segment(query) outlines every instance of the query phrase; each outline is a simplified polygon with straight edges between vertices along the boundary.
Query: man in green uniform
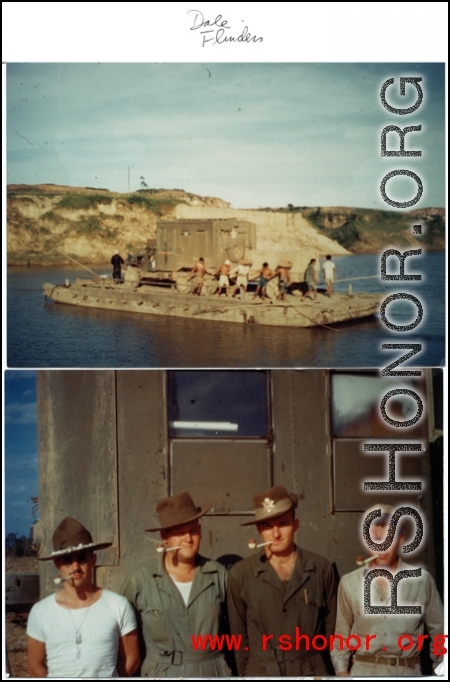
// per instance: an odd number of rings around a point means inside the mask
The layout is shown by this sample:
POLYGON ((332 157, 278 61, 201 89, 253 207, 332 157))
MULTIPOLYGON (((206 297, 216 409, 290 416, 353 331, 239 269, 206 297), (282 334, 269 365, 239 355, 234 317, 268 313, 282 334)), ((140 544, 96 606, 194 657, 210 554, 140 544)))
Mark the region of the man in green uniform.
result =
POLYGON ((239 676, 289 677, 327 675, 327 667, 319 650, 323 644, 323 637, 318 640, 315 649, 312 640, 318 635, 329 637, 334 631, 336 612, 336 582, 331 564, 324 558, 296 546, 293 538, 300 522, 294 517, 298 500, 297 495, 290 493, 281 485, 276 485, 266 492, 254 495, 255 519, 240 525, 256 524, 264 547, 259 553, 236 564, 231 570, 228 586, 228 608, 231 631, 234 635, 242 637, 239 648, 236 653, 239 676))
POLYGON ((221 564, 203 557, 199 553, 201 530, 199 520, 211 507, 210 503, 197 508, 187 491, 162 500, 155 506, 161 524, 148 532, 160 531, 161 535, 163 552, 154 559, 140 566, 125 580, 121 591, 135 607, 140 618, 145 648, 142 675, 149 677, 225 677, 232 674, 220 650, 212 651, 209 644, 203 649, 194 650, 193 637, 198 641, 198 635, 214 637, 220 633, 225 621, 225 607, 227 572, 221 564))

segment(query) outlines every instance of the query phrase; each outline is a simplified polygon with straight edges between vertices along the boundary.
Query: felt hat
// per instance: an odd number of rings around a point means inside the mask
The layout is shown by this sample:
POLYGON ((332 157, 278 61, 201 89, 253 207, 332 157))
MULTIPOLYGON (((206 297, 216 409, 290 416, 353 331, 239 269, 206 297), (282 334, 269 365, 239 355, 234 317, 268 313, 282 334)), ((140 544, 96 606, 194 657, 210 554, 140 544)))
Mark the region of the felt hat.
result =
POLYGON ((112 542, 102 543, 94 543, 90 532, 79 522, 71 517, 66 517, 60 523, 54 532, 52 540, 53 546, 53 552, 48 556, 42 557, 38 557, 39 560, 51 560, 69 554, 83 551, 87 549, 91 550, 102 549, 112 546, 112 542))
POLYGON ((289 493, 283 485, 275 485, 266 492, 254 494, 253 503, 255 510, 255 518, 239 525, 244 526, 256 524, 264 520, 274 518, 283 514, 291 509, 296 509, 298 502, 298 496, 293 493, 289 493))
POLYGON ((196 520, 205 514, 212 506, 210 502, 200 507, 196 507, 189 493, 185 491, 171 497, 165 498, 157 503, 156 510, 160 523, 158 527, 146 529, 147 532, 152 532, 166 530, 196 520))

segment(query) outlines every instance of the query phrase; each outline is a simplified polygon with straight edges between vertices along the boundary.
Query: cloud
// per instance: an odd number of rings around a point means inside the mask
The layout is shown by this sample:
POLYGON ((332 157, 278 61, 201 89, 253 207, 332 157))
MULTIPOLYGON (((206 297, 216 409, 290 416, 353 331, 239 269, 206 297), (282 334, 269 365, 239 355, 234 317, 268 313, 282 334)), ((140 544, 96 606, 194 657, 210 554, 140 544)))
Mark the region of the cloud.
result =
POLYGON ((37 402, 23 403, 14 402, 16 403, 10 403, 5 405, 5 423, 12 424, 19 424, 23 425, 28 424, 37 424, 37 402))
POLYGON ((14 477, 16 472, 23 472, 26 470, 33 470, 37 471, 38 459, 36 454, 29 455, 15 454, 9 455, 6 467, 8 478, 14 477))
MULTIPOLYGON (((8 483, 5 487, 5 491, 7 495, 15 496, 20 495, 31 488, 31 484, 27 485, 15 483, 8 483)), ((16 500, 17 501, 12 501, 7 504, 16 505, 20 505, 24 503, 16 500)))
MULTIPOLYGON (((8 182, 67 182, 76 186, 99 186, 122 192, 127 190, 127 167, 133 168, 132 189, 138 189, 138 178, 143 174, 150 187, 180 188, 199 194, 221 196, 235 207, 244 207, 251 196, 253 205, 282 205, 288 190, 290 203, 305 205, 306 197, 319 196, 325 205, 342 204, 372 207, 376 179, 362 177, 341 201, 334 179, 351 174, 366 158, 377 156, 379 167, 379 135, 387 114, 379 102, 380 85, 405 65, 377 64, 260 64, 254 63, 170 64, 15 64, 8 67, 8 182)), ((421 68, 427 78, 427 100, 416 121, 429 129, 422 137, 428 152, 420 161, 430 175, 428 204, 443 205, 444 150, 444 72, 440 65, 429 64, 421 68)), ((421 66, 408 65, 415 75, 421 66)))

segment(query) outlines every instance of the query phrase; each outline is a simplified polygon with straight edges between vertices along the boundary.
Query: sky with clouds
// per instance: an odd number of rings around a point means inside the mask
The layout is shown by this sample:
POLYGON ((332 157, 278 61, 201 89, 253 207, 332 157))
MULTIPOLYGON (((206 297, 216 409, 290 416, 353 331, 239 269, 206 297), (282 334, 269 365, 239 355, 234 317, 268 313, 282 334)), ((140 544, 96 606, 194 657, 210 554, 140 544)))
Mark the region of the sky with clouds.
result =
MULTIPOLYGON (((128 168, 132 192, 140 188, 141 175, 150 188, 178 188, 201 195, 217 196, 237 207, 340 205, 374 208, 391 208, 382 200, 379 188, 383 175, 392 170, 407 168, 417 173, 424 184, 424 195, 416 207, 445 205, 445 85, 444 64, 234 63, 161 63, 157 64, 101 63, 12 63, 7 66, 7 183, 49 183, 106 188, 115 192, 128 192, 128 168), (380 157, 380 133, 385 125, 422 125, 422 131, 407 134, 405 150, 424 150, 420 158, 397 159, 380 157), (408 85, 405 97, 398 95, 399 76, 421 77, 425 99, 417 111, 405 117, 392 114, 381 106, 379 92, 384 81, 393 76, 396 80, 386 94, 393 106, 409 107, 416 99, 415 87, 408 85)), ((398 178, 388 182, 388 194, 397 201, 408 200, 416 195, 416 184, 411 178, 398 178)), ((399 149, 395 133, 388 134, 388 149, 399 149)))

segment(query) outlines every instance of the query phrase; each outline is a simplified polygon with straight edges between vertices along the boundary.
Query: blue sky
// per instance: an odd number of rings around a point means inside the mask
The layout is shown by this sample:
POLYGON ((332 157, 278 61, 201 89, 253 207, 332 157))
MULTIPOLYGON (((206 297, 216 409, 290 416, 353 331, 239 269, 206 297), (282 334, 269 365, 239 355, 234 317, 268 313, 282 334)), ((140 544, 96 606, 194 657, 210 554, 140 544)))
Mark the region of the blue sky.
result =
MULTIPOLYGON (((424 195, 416 207, 445 205, 444 64, 234 63, 163 63, 159 64, 101 63, 12 63, 7 66, 7 183, 52 183, 105 188, 121 192, 128 191, 128 166, 131 190, 139 189, 141 175, 150 188, 179 188, 201 195, 218 196, 237 208, 293 205, 358 206, 369 208, 390 208, 381 198, 379 185, 386 172, 404 167, 417 173, 424 184, 424 195), (403 76, 423 77, 424 101, 416 112, 407 116, 392 115, 381 106, 379 92, 385 79, 403 76), (407 134, 406 150, 423 150, 423 157, 406 159, 380 158, 380 133, 384 126, 422 125, 422 131, 407 134)), ((391 199, 406 200, 416 195, 416 185, 410 178, 390 180, 391 199)), ((412 85, 401 99, 394 84, 388 91, 388 101, 404 107, 414 103, 416 94, 412 85)))
POLYGON ((11 532, 28 537, 33 520, 31 512, 33 505, 30 497, 38 495, 37 413, 36 400, 36 372, 26 370, 10 371, 5 371, 5 410, 4 414, 5 464, 4 500, 5 508, 5 535, 11 532))

